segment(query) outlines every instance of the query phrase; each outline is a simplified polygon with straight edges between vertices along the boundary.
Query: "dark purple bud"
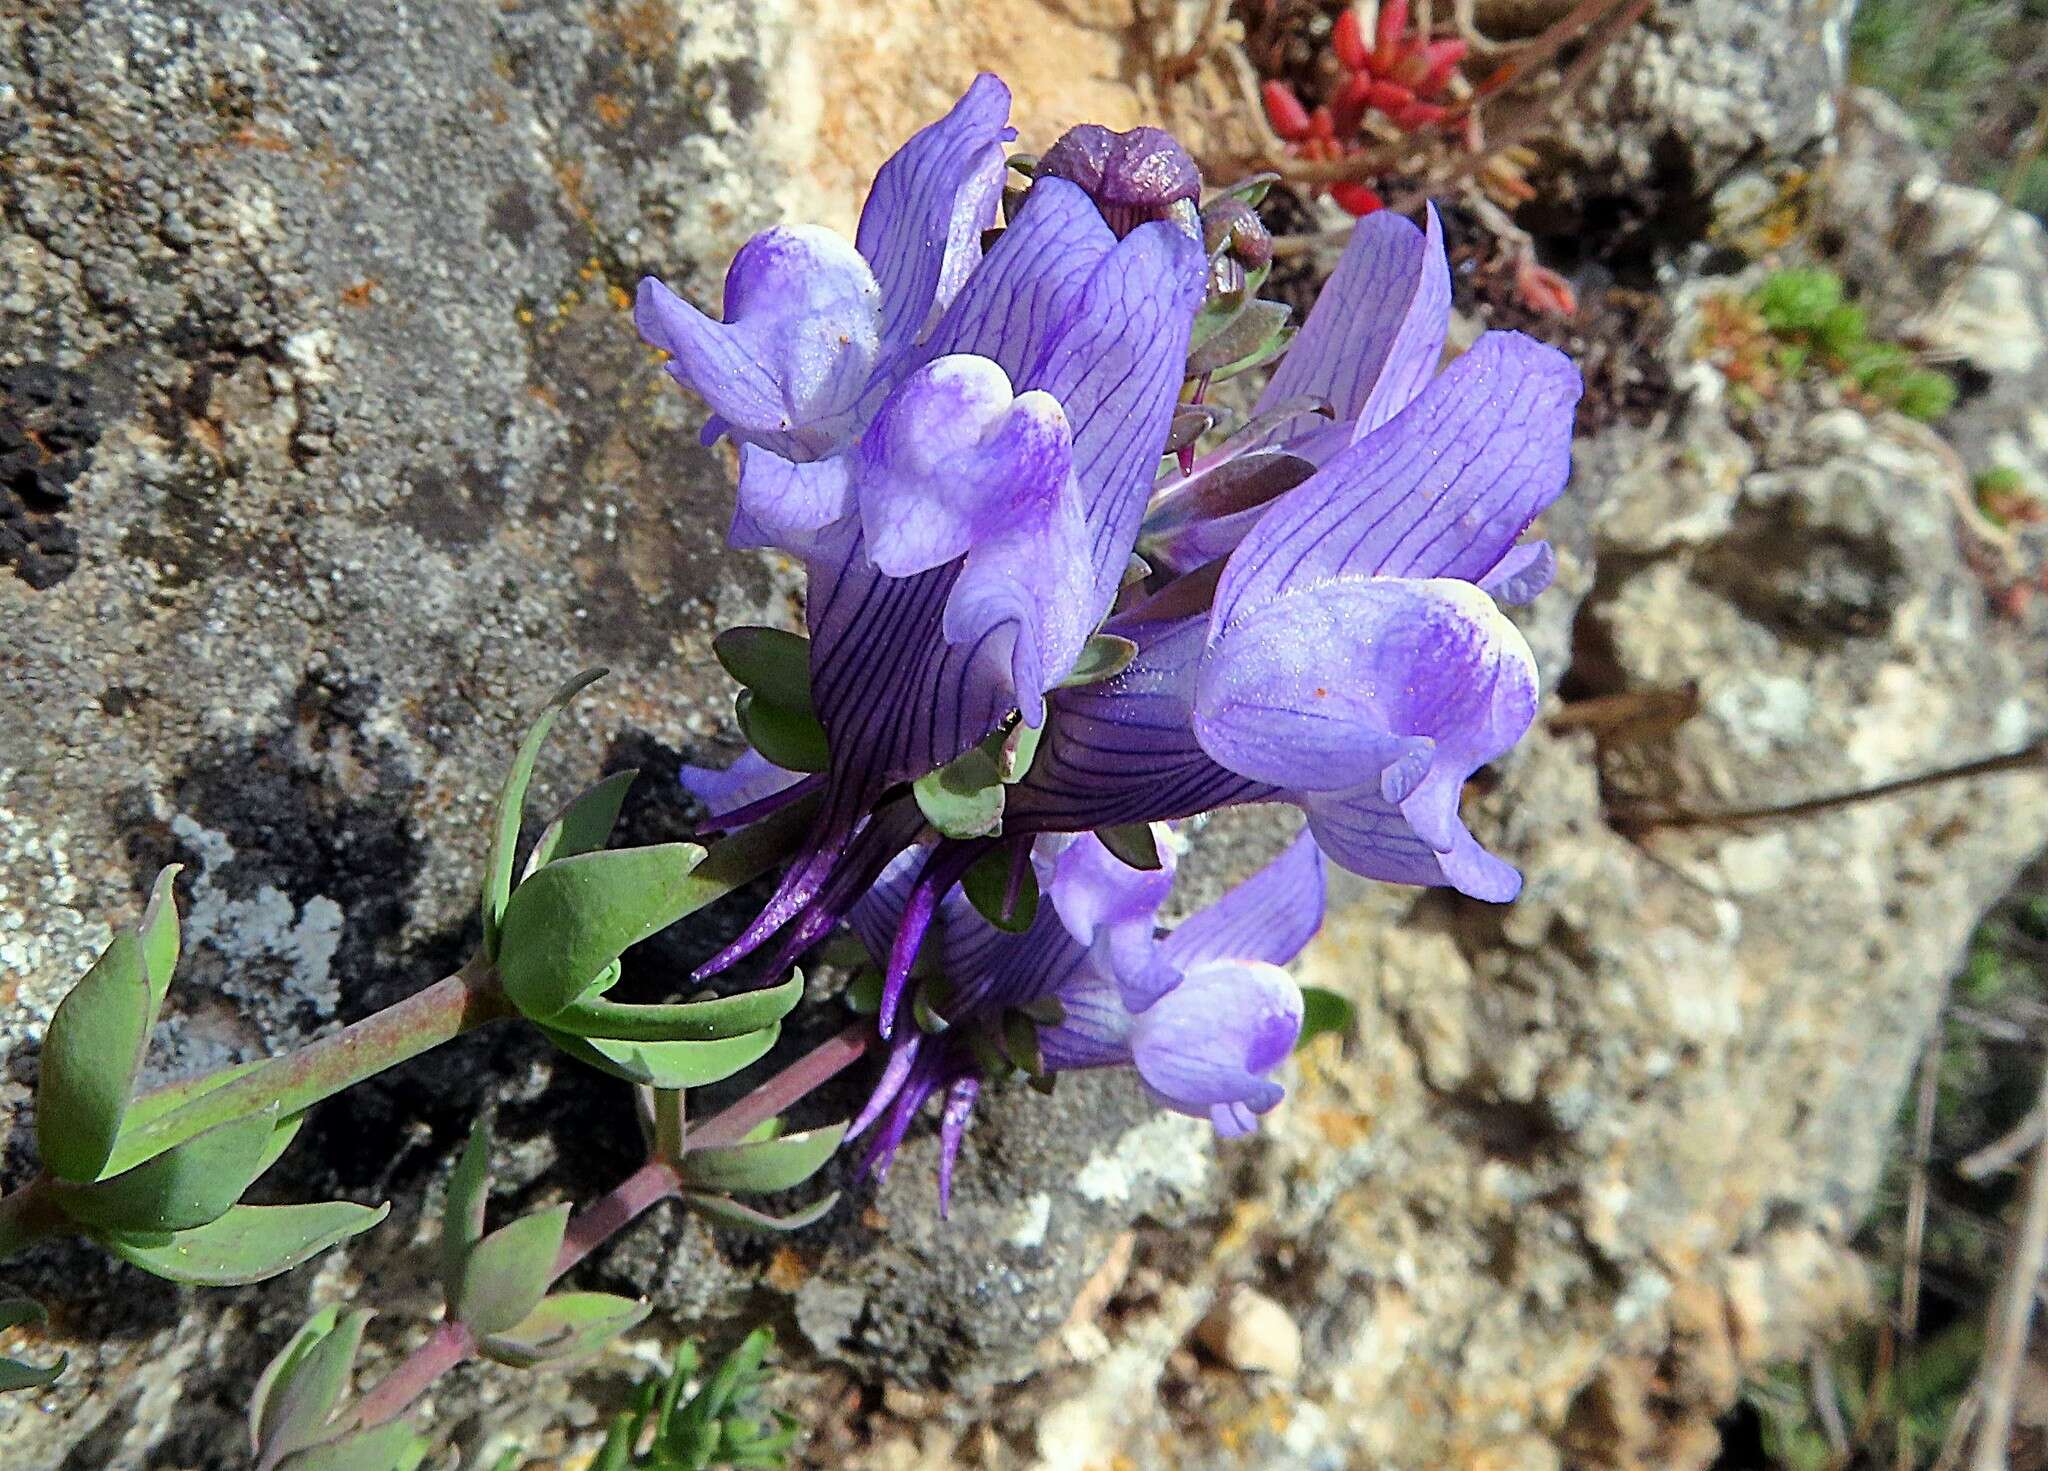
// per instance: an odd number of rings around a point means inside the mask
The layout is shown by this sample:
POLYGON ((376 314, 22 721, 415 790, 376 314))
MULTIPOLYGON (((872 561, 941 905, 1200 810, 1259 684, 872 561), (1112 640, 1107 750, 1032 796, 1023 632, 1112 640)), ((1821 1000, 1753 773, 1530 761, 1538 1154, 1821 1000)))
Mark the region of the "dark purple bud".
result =
POLYGON ((1145 221, 1176 217, 1192 225, 1195 203, 1201 192, 1200 172, 1191 156, 1168 132, 1144 126, 1120 133, 1100 125, 1084 124, 1069 130, 1039 160, 1036 176, 1064 178, 1088 192, 1119 239, 1145 221))
POLYGON ((1205 247, 1212 255, 1225 250, 1244 266, 1255 270, 1268 264, 1272 258, 1272 238, 1257 212, 1243 199, 1223 198, 1203 211, 1201 217, 1205 247))

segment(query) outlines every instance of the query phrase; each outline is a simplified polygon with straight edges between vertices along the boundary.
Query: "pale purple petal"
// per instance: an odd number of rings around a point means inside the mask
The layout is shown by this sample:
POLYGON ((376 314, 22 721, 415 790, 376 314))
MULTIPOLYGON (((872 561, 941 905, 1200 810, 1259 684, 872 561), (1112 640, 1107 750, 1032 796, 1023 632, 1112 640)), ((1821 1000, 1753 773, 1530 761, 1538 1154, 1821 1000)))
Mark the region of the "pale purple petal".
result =
POLYGON ((1255 1114, 1268 1111, 1282 1099, 1285 1090, 1268 1076, 1285 1061, 1299 1035, 1303 1013, 1299 989, 1283 969, 1260 962, 1214 961, 1192 967, 1178 985, 1135 1021, 1130 1038, 1134 1062, 1149 1091, 1168 1108, 1206 1118, 1217 1105, 1241 1104, 1255 1114))
POLYGON ((1353 873, 1381 881, 1428 886, 1450 886, 1473 898, 1505 904, 1519 893, 1521 879, 1513 867, 1484 850, 1460 823, 1449 851, 1439 851, 1419 836, 1402 809, 1387 801, 1374 784, 1350 792, 1305 794, 1299 800, 1309 819, 1309 830, 1330 859, 1353 873))
POLYGON ((712 321, 651 276, 640 283, 635 322, 645 340, 670 354, 669 373, 701 397, 735 439, 765 446, 793 459, 811 458, 851 435, 848 417, 873 375, 879 353, 880 293, 866 262, 843 238, 817 226, 779 226, 757 235, 740 250, 727 273, 724 322, 712 321))
POLYGON ((1218 590, 1211 625, 1215 631, 1290 588, 1344 575, 1479 578, 1494 568, 1535 515, 1558 495, 1569 473, 1572 408, 1581 387, 1578 372, 1561 353, 1516 333, 1490 332, 1427 386, 1405 411, 1325 465, 1319 473, 1278 500, 1231 557, 1218 590))
POLYGON ((1056 992, 1065 1014, 1060 1022, 1039 1028, 1038 1037, 1041 1056, 1049 1072, 1127 1065, 1131 1060, 1129 1038, 1135 1016, 1125 1007, 1114 981, 1092 968, 1083 970, 1056 992))
POLYGON ((729 767, 722 769, 684 764, 679 771, 679 784, 705 808, 711 817, 718 818, 777 794, 805 780, 804 774, 778 767, 750 748, 742 753, 729 767))
POLYGON ((1005 167, 1002 145, 1016 136, 1007 123, 1011 94, 996 76, 983 72, 946 115, 918 132, 880 168, 864 207, 855 240, 880 286, 879 338, 884 359, 893 358, 916 342, 952 301, 980 258, 980 234, 993 224, 1005 167))
MULTIPOLYGON (((1043 891, 1069 932, 1082 944, 1093 944, 1099 932, 1107 928, 1139 921, 1149 928, 1171 889, 1174 869, 1170 846, 1161 849, 1161 867, 1151 870, 1133 868, 1111 853, 1093 833, 1081 833, 1063 847, 1053 861, 1051 876, 1043 891)), ((1057 839, 1041 839, 1041 846, 1057 839)))
POLYGON ((1291 398, 1309 396, 1331 403, 1338 423, 1337 431, 1320 431, 1337 447, 1380 426, 1411 402, 1436 370, 1445 338, 1450 304, 1450 281, 1438 217, 1430 206, 1424 231, 1392 211, 1377 211, 1358 222, 1344 254, 1258 402, 1261 410, 1291 398))
POLYGON ((997 675, 1026 724, 1037 728, 1044 719, 1044 693, 1071 669, 1096 624, 1089 611, 1093 590, 1086 531, 1070 480, 1059 486, 1056 499, 1040 511, 1019 511, 1014 531, 978 545, 968 554, 947 601, 941 628, 948 645, 972 650, 983 671, 997 675))
POLYGON ((1555 553, 1549 541, 1539 540, 1511 548, 1492 570, 1477 580, 1480 587, 1503 604, 1517 605, 1529 603, 1551 585, 1556 571, 1555 553))
POLYGON ((1164 955, 1173 964, 1184 969, 1209 960, 1258 960, 1278 965, 1293 960, 1320 928, 1324 916, 1326 879, 1324 859, 1311 834, 1303 832, 1270 864, 1176 927, 1160 946, 1164 955))
POLYGON ((735 548, 774 547, 797 556, 814 555, 822 544, 822 533, 853 511, 851 459, 843 454, 813 461, 792 461, 759 445, 747 444, 741 448, 737 504, 727 543, 735 548))
POLYGON ((855 454, 860 512, 869 555, 884 574, 899 578, 940 566, 977 545, 1044 521, 1067 491, 1073 456, 1066 419, 1057 400, 1042 392, 1013 393, 1010 377, 991 359, 958 353, 938 358, 909 377, 893 391, 863 435, 855 454))

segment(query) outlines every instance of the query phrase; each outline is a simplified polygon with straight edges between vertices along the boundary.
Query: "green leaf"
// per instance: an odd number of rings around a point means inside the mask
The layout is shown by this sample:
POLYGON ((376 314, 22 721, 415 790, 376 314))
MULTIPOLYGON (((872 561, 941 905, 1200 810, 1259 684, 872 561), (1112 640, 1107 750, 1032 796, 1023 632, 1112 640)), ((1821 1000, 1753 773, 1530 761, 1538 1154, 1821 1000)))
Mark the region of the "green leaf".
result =
POLYGON ((1340 994, 1321 987, 1303 986, 1301 990, 1303 1005, 1303 1024, 1294 1050, 1298 1051, 1319 1036, 1327 1034, 1350 1035, 1356 1028, 1356 1010, 1352 1003, 1340 994))
POLYGON ((1213 371, 1209 376, 1212 385, 1217 385, 1264 366, 1282 357, 1293 341, 1296 329, 1290 326, 1283 326, 1254 351, 1213 371))
POLYGON ((687 1151, 682 1161, 682 1174, 686 1184, 704 1190, 723 1192, 771 1193, 796 1186, 820 1169, 838 1148, 846 1132, 843 1124, 754 1143, 687 1151))
POLYGON ((830 763, 828 734, 813 715, 771 702, 749 690, 743 690, 735 701, 735 715, 742 732, 751 746, 768 761, 790 770, 808 772, 824 771, 830 763))
POLYGON ((800 715, 814 715, 811 692, 810 665, 811 644, 807 638, 785 630, 761 626, 741 626, 724 630, 713 639, 713 653, 729 675, 764 701, 800 715))
POLYGON ((1030 928, 1036 916, 1039 900, 1039 889, 1035 869, 1026 853, 1020 860, 1018 853, 998 848, 982 856, 969 868, 962 881, 963 892, 981 916, 997 928, 1010 933, 1022 933, 1030 928), (1014 902, 1008 904, 1011 875, 1018 873, 1019 882, 1014 902))
POLYGON ((685 1205, 717 1224, 738 1229, 774 1233, 789 1233, 806 1228, 824 1217, 840 1199, 840 1192, 834 1191, 811 1205, 786 1216, 778 1217, 741 1204, 728 1198, 686 1191, 679 1197, 685 1205))
POLYGON ((1220 372, 1268 349, 1274 341, 1286 333, 1292 309, 1284 303, 1250 299, 1242 309, 1206 338, 1195 345, 1188 356, 1185 372, 1187 377, 1199 377, 1220 372))
POLYGON ((629 789, 639 772, 625 769, 608 776, 579 793, 545 827, 529 855, 522 877, 529 877, 548 862, 604 848, 611 835, 629 789))
POLYGON ((151 1124, 181 1107, 266 1065, 272 1059, 253 1059, 216 1071, 178 1080, 135 1097, 126 1109, 113 1151, 97 1178, 104 1179, 123 1172, 150 1157, 138 1144, 138 1136, 151 1124))
POLYGON ((779 985, 719 998, 682 1003, 635 1005, 582 998, 547 1018, 549 1028, 591 1038, 646 1041, 715 1040, 757 1031, 784 1018, 802 998, 804 983, 800 970, 779 985))
POLYGON ((695 907, 695 897, 687 881, 705 851, 689 843, 591 852, 549 863, 518 887, 505 911, 497 964, 507 994, 523 1013, 534 1020, 546 1019, 576 1000, 624 950, 671 924, 695 907))
POLYGON ((607 1342, 641 1322, 649 1312, 649 1303, 597 1292, 573 1292, 548 1295, 522 1320, 504 1333, 484 1337, 479 1346, 485 1356, 518 1369, 587 1356, 601 1350, 607 1342))
POLYGON ((273 1157, 268 1149, 279 1128, 276 1104, 263 1112, 224 1123, 122 1174, 92 1184, 60 1187, 53 1195, 66 1215, 89 1228, 129 1232, 176 1232, 202 1226, 225 1215, 273 1157))
POLYGON ((174 1233, 104 1233, 99 1239, 117 1256, 153 1274, 177 1282, 208 1286, 244 1285, 265 1280, 297 1266, 320 1252, 381 1222, 389 1211, 389 1204, 371 1208, 342 1201, 280 1206, 237 1205, 208 1225, 174 1233))
POLYGON ((517 1219, 483 1237, 465 1257, 451 1307, 453 1316, 480 1336, 504 1333, 531 1313, 549 1287, 565 1233, 571 1207, 564 1204, 517 1219))
POLYGON ((1154 832, 1150 824, 1132 823, 1096 829, 1095 835, 1110 852, 1129 867, 1147 871, 1158 870, 1161 865, 1154 832))
POLYGON ((279 1471, 396 1471, 409 1465, 417 1467, 424 1455, 427 1442, 403 1420, 395 1420, 343 1438, 295 1452, 280 1463, 279 1471))
POLYGON ((880 971, 870 966, 859 972, 849 983, 842 994, 847 1006, 857 1015, 875 1015, 879 1013, 885 978, 880 971))
POLYGON ((492 1131, 488 1115, 481 1115, 474 1121, 463 1151, 450 1175, 441 1229, 442 1287, 450 1303, 454 1300, 466 1260, 483 1234, 486 1207, 491 1183, 490 1162, 492 1131))
POLYGON ((1063 688, 1090 685, 1111 679, 1128 667, 1137 654, 1137 646, 1133 641, 1118 636, 1098 633, 1090 637, 1071 671, 1059 684, 1063 688))
POLYGON ((987 836, 1000 831, 1005 795, 1001 773, 994 758, 977 745, 944 766, 916 780, 912 790, 918 806, 932 826, 945 836, 962 839, 987 836))
POLYGON ((769 1052, 779 1034, 779 1023, 733 1038, 704 1041, 647 1042, 579 1037, 543 1026, 542 1030, 561 1050, 591 1066, 625 1080, 664 1089, 680 1089, 701 1086, 730 1077, 769 1052))
POLYGON ((482 888, 481 911, 486 953, 494 958, 498 955, 499 932, 512 888, 513 867, 525 796, 538 752, 559 713, 574 697, 608 671, 595 667, 576 676, 553 695, 531 723, 517 751, 501 793, 482 888))
POLYGON ((44 1166, 61 1179, 83 1182, 94 1180, 110 1158, 155 1017, 152 991, 145 974, 144 947, 134 931, 122 930, 56 1009, 48 1027, 41 1052, 36 1117, 38 1147, 44 1166))
MULTIPOLYGON (((60 1376, 68 1365, 68 1354, 62 1354, 54 1364, 38 1367, 10 1357, 0 1356, 0 1393, 47 1388, 60 1376)), ((28 1299, 0 1299, 0 1332, 29 1324, 39 1324, 47 1321, 47 1314, 40 1304, 28 1299)))
POLYGON ((372 1314, 359 1308, 340 1315, 336 1306, 318 1313, 264 1372, 251 1407, 251 1432, 261 1468, 273 1465, 284 1456, 318 1442, 350 1384, 363 1329, 372 1314))
POLYGON ((137 928, 142 948, 145 974, 151 993, 150 1015, 153 1021, 162 1006, 177 965, 181 945, 180 922, 173 885, 183 866, 174 863, 162 869, 153 882, 150 896, 137 928))

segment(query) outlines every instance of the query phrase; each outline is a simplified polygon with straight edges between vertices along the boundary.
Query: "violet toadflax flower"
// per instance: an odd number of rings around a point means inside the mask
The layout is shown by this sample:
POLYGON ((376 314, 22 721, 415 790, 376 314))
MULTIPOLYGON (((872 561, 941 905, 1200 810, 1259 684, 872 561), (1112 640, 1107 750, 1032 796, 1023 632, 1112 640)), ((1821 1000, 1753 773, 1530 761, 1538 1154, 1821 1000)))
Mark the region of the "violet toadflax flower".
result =
MULTIPOLYGON (((1079 1069, 1128 1066, 1160 1106, 1209 1121, 1223 1137, 1246 1133, 1285 1096, 1273 1075, 1295 1046, 1302 1024, 1302 996, 1284 969, 1320 926, 1324 901, 1323 861, 1315 843, 1302 836, 1263 870, 1159 939, 1154 918, 1171 885, 1171 867, 1146 872, 1125 865, 1090 835, 1041 837, 1032 856, 1042 893, 1033 922, 1020 934, 997 929, 956 892, 941 905, 933 948, 939 1004, 922 1008, 924 1024, 898 1031, 884 1073, 852 1130, 856 1135, 879 1124, 865 1163, 883 1173, 927 1098, 943 1095, 939 1181, 943 1215, 964 1130, 985 1078, 1024 1069, 1044 1078, 1079 1069), (1134 968, 1165 974, 1142 1009, 1128 1004, 1134 968), (1036 1056, 1016 1059, 1020 1029, 1036 1056)), ((905 853, 849 918, 879 963, 893 944, 917 854, 905 853)))
MULTIPOLYGON (((811 702, 829 748, 822 811, 811 840, 758 920, 708 970, 730 962, 811 907, 849 901, 908 836, 869 821, 883 793, 941 767, 1015 717, 1034 727, 1117 594, 1174 407, 1206 269, 1202 246, 1185 221, 1160 217, 1113 230, 1089 192, 1067 179, 1045 177, 984 258, 1002 188, 1009 94, 998 78, 983 74, 948 114, 919 133, 880 169, 852 244, 817 227, 775 227, 747 243, 727 274, 723 321, 709 317, 651 278, 641 286, 635 318, 646 340, 670 353, 669 372, 714 410, 705 433, 740 445, 740 485, 731 543, 783 548, 806 565, 811 702)), ((791 943, 821 935, 831 916, 820 911, 791 943)))

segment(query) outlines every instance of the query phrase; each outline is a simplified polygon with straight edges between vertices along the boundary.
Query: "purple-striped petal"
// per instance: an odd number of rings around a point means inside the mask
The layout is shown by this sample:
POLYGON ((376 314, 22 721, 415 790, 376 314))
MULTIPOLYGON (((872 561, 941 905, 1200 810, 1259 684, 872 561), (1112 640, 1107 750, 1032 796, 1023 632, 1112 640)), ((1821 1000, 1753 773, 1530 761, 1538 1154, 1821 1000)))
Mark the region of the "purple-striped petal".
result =
POLYGON ((1450 886, 1473 898, 1500 904, 1512 900, 1520 890, 1520 874, 1511 866, 1486 851, 1460 822, 1448 850, 1440 850, 1420 836, 1402 808, 1388 801, 1374 783, 1348 792, 1304 794, 1299 800, 1308 817, 1308 828, 1330 860, 1352 872, 1376 880, 1425 886, 1450 886))
POLYGON ((1005 165, 1002 145, 1016 136, 1007 123, 1011 94, 998 77, 983 72, 946 115, 918 132, 880 168, 864 207, 856 236, 857 249, 871 266, 880 291, 879 342, 885 363, 912 347, 952 301, 980 259, 980 234, 994 223, 1005 165))
POLYGON ((1549 541, 1539 540, 1511 548, 1491 571, 1478 579, 1478 585, 1498 601, 1510 605, 1528 604, 1549 587, 1555 576, 1556 564, 1554 551, 1549 541))
POLYGON ((805 780, 804 774, 776 766, 750 747, 724 770, 685 764, 679 770, 679 780, 682 787, 702 805, 712 818, 722 818, 737 810, 771 797, 805 780))
POLYGON ((1210 960, 1257 960, 1280 966, 1292 960, 1319 930, 1324 917, 1326 880, 1325 861, 1311 834, 1303 832, 1272 862, 1176 927, 1160 945, 1164 957, 1182 970, 1210 960))
POLYGON ((723 322, 711 320, 651 276, 640 283, 634 321, 645 341, 671 354, 668 372, 708 403, 727 433, 794 459, 811 459, 851 436, 850 415, 872 377, 880 351, 881 293, 866 261, 844 239, 818 226, 779 226, 757 235, 740 250, 727 273, 723 322))
POLYGON ((1268 1075, 1285 1061, 1299 1035, 1303 1013, 1300 991, 1285 971, 1263 962, 1211 961, 1190 968, 1181 982, 1134 1022, 1130 1038, 1133 1060, 1149 1092, 1166 1107, 1199 1117, 1213 1117, 1213 1108, 1240 1105, 1255 1114, 1267 1112, 1284 1097, 1284 1089, 1268 1075))
POLYGON ((1435 372, 1443 348, 1450 304, 1450 281, 1438 216, 1430 205, 1424 230, 1389 210, 1374 213, 1359 221, 1340 261, 1258 402, 1261 411, 1296 396, 1326 400, 1334 408, 1337 427, 1311 436, 1324 451, 1331 451, 1387 422, 1411 402, 1435 372))
POLYGON ((1155 914, 1170 891, 1174 872, 1169 848, 1160 848, 1161 865, 1153 870, 1134 869, 1114 856, 1092 833, 1082 833, 1060 852, 1045 891, 1066 930, 1096 955, 1100 967, 1113 977, 1126 1009, 1142 1012, 1176 983, 1179 974, 1162 956, 1155 938, 1155 914))
POLYGON ((854 510, 851 457, 841 454, 811 461, 793 461, 757 444, 742 445, 736 507, 727 543, 735 548, 774 547, 796 556, 815 556, 830 539, 826 532, 854 510))
POLYGON ((1219 632, 1244 613, 1296 587, 1342 576, 1454 577, 1473 581, 1494 569, 1530 521, 1559 494, 1569 473, 1572 409, 1580 390, 1579 374, 1562 353, 1518 334, 1492 331, 1428 385, 1407 409, 1325 465, 1319 473, 1279 499, 1233 554, 1218 589, 1211 627, 1219 632))

